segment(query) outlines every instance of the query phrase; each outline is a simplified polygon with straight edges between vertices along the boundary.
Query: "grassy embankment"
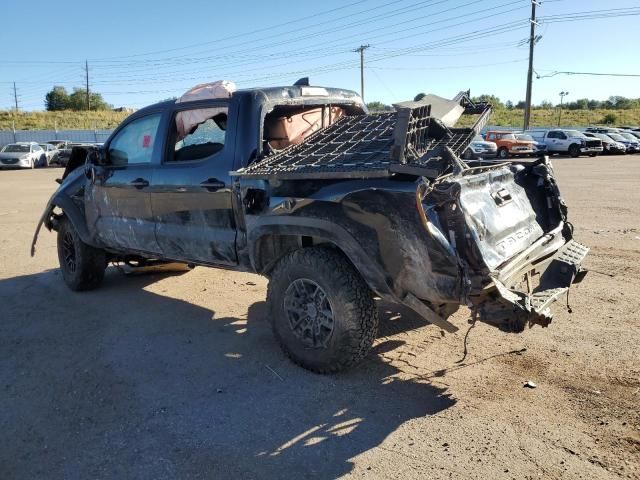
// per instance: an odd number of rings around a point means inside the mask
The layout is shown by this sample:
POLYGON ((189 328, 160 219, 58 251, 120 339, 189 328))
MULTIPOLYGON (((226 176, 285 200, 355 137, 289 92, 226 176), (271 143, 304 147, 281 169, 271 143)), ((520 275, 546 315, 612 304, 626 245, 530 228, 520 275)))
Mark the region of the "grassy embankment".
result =
MULTIPOLYGON (((55 112, 20 112, 0 111, 0 130, 11 130, 14 121, 16 130, 28 130, 53 129, 57 125, 58 130, 67 129, 111 129, 117 125, 130 114, 126 112, 101 111, 97 112, 75 112, 71 111, 55 112)), ((563 110, 562 115, 562 125, 567 126, 585 126, 602 123, 605 116, 610 113, 616 116, 615 125, 640 125, 640 109, 618 110, 598 109, 600 110, 563 110)), ((494 111, 489 124, 508 127, 518 127, 522 126, 523 111, 519 109, 511 110, 502 109, 494 111)), ((532 112, 531 126, 553 126, 557 124, 558 113, 557 109, 537 109, 532 112)))
POLYGON ((26 112, 0 111, 0 130, 11 130, 15 124, 15 130, 52 130, 57 127, 58 130, 72 129, 110 129, 115 127, 131 113, 129 112, 98 111, 84 112, 71 111, 41 112, 26 112))

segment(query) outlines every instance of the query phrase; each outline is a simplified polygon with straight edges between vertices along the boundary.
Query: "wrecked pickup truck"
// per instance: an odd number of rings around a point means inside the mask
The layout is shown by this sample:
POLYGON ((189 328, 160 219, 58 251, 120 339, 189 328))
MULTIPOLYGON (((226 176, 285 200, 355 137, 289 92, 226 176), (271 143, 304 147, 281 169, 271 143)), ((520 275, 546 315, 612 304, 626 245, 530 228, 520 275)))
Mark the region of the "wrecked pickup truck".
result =
POLYGON ((425 320, 450 333, 458 328, 447 319, 462 305, 471 309, 472 318, 515 333, 535 324, 547 326, 551 320, 550 304, 568 292, 569 286, 583 277, 580 265, 588 249, 576 241, 548 158, 506 162, 462 162, 460 156, 490 116, 490 104, 472 102, 466 91, 449 100, 430 95, 420 101, 397 104, 396 111, 372 116, 356 94, 343 89, 297 86, 236 91, 230 98, 178 103, 169 100, 137 111, 118 127, 101 149, 89 149, 70 161, 61 184, 46 207, 34 239, 32 255, 40 226, 57 231, 59 262, 64 280, 73 291, 97 288, 110 261, 141 265, 153 261, 169 261, 254 272, 269 277, 267 298, 273 330, 284 351, 296 363, 315 372, 335 372, 356 363, 366 355, 376 336, 378 320, 376 297, 408 307, 425 320), (176 125, 181 112, 192 112, 202 122, 185 132, 176 125), (468 129, 453 127, 462 115, 471 115, 468 129))

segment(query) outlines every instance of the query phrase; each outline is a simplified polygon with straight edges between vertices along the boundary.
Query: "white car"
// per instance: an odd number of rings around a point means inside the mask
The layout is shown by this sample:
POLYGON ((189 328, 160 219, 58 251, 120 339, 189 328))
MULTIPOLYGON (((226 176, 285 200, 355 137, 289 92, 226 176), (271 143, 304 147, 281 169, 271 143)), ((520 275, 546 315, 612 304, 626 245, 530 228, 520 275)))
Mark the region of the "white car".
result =
POLYGON ((59 153, 60 153, 58 149, 53 145, 49 143, 40 143, 39 145, 43 148, 46 158, 46 163, 39 166, 45 166, 47 167, 53 164, 58 162, 59 153))
POLYGON ((46 155, 42 147, 35 142, 19 142, 6 145, 0 151, 0 168, 34 168, 40 165, 46 164, 46 155))

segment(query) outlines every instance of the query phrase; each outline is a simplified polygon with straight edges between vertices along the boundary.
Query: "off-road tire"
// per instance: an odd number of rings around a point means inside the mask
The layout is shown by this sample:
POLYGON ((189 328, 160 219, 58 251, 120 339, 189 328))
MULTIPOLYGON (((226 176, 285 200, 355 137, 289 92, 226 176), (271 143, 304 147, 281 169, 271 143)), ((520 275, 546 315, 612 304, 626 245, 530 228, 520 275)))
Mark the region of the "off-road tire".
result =
POLYGON ((76 291, 90 290, 98 287, 103 280, 105 271, 107 264, 106 255, 104 251, 86 244, 81 240, 72 224, 64 215, 59 222, 58 228, 57 245, 60 268, 64 281, 71 290, 76 291), (70 248, 73 248, 74 262, 74 266, 70 264, 70 248))
POLYGON ((507 148, 506 148, 503 147, 498 150, 498 157, 501 159, 505 159, 509 158, 509 152, 507 148))
POLYGON ((569 146, 568 152, 571 157, 575 158, 579 157, 580 153, 580 148, 578 145, 574 144, 573 144, 569 146))
POLYGON ((318 247, 310 247, 291 252, 281 259, 271 273, 267 295, 267 303, 274 334, 287 356, 298 365, 317 373, 334 373, 351 366, 363 359, 369 351, 375 339, 378 325, 378 312, 370 289, 359 274, 341 253, 330 248, 318 247), (295 281, 301 279, 315 283, 325 292, 333 314, 333 329, 324 346, 313 347, 306 345, 296 334, 290 323, 290 317, 285 308, 285 297, 287 290, 295 281))

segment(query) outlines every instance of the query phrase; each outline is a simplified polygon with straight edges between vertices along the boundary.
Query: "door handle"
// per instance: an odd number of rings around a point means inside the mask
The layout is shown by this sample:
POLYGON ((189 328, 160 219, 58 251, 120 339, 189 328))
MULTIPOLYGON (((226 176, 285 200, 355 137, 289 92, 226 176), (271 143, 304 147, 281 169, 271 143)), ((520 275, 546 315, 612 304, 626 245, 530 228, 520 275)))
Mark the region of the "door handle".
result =
POLYGON ((149 186, 149 182, 146 180, 142 178, 138 178, 130 182, 130 185, 136 188, 140 189, 149 186))
POLYGON ((206 189, 210 191, 215 191, 221 189, 225 187, 225 183, 214 178, 210 178, 200 184, 201 187, 206 189))

